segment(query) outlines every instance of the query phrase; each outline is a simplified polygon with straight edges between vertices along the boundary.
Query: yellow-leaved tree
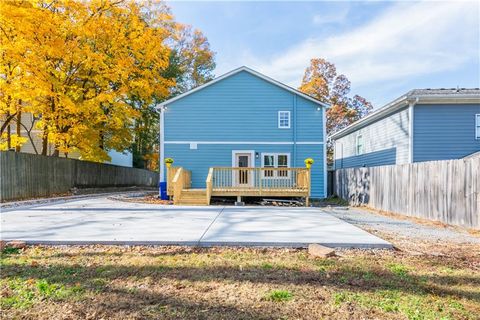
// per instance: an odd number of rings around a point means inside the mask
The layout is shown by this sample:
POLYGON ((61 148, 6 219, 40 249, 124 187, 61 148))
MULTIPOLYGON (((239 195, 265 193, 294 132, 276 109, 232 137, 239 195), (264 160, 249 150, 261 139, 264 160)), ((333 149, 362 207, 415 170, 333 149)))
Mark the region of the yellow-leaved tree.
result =
POLYGON ((46 155, 48 145, 53 145, 55 149, 54 155, 78 152, 84 160, 107 161, 109 149, 125 150, 133 141, 135 121, 141 116, 141 112, 129 101, 133 96, 145 105, 151 104, 154 98, 167 97, 175 84, 175 79, 163 76, 169 65, 171 49, 167 42, 177 30, 166 6, 142 2, 105 0, 101 1, 9 1, 0 5, 0 54, 1 58, 0 81, 0 116, 2 120, 0 149, 9 149, 22 144, 28 139, 8 130, 14 121, 21 122, 21 114, 27 112, 32 115, 33 126, 40 136, 43 144, 39 153, 46 155))

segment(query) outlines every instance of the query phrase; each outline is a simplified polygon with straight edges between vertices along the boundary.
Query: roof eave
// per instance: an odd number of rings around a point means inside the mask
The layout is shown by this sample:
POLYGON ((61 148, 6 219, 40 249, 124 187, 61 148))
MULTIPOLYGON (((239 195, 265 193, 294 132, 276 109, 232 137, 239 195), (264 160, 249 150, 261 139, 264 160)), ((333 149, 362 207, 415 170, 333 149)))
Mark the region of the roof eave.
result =
POLYGON ((359 120, 339 131, 329 136, 328 138, 334 140, 342 137, 346 135, 359 129, 362 125, 366 125, 373 122, 378 119, 387 115, 403 107, 407 104, 407 96, 402 96, 383 107, 375 112, 374 112, 359 120))
POLYGON ((445 104, 454 102, 457 103, 480 103, 480 96, 476 95, 437 95, 433 96, 429 95, 405 95, 395 100, 373 113, 363 118, 341 130, 329 136, 328 138, 334 140, 341 138, 359 129, 363 126, 367 125, 381 118, 393 113, 406 106, 410 102, 426 104, 445 104))
POLYGON ((263 79, 266 81, 278 86, 293 93, 317 104, 327 109, 331 106, 300 91, 282 83, 258 72, 245 66, 242 66, 220 76, 206 83, 170 99, 162 102, 155 107, 157 110, 162 107, 170 104, 187 96, 203 89, 208 86, 220 81, 241 71, 246 71, 263 79))

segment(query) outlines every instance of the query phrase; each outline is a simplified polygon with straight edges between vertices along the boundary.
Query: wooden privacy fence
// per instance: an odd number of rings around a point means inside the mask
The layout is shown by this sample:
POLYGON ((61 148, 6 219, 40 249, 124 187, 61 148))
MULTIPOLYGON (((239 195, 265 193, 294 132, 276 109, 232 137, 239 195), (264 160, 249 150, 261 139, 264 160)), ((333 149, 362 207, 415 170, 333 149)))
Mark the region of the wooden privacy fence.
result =
POLYGON ((360 168, 337 169, 334 178, 334 194, 348 201, 352 205, 364 205, 377 209, 461 226, 480 229, 480 157, 466 159, 424 162, 409 164, 360 168))
POLYGON ((146 170, 70 159, 22 153, 8 152, 1 151, 0 156, 0 200, 2 201, 47 196, 68 192, 73 187, 83 188, 90 187, 112 187, 143 186, 154 187, 158 185, 159 178, 158 173, 146 170))

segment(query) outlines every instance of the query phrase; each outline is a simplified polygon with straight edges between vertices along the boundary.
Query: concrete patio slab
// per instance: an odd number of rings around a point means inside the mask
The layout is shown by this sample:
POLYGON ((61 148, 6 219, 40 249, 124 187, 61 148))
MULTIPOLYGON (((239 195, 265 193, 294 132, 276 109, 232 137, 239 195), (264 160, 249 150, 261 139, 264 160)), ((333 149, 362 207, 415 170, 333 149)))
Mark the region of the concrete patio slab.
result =
POLYGON ((0 216, 1 224, 0 235, 3 240, 23 240, 33 244, 108 244, 183 245, 211 246, 216 245, 251 246, 305 247, 310 243, 318 243, 332 247, 377 248, 392 248, 391 244, 329 214, 324 210, 317 208, 253 207, 235 207, 213 206, 196 207, 178 206, 165 206, 117 201, 102 197, 26 207, 20 207, 3 210, 0 216))
POLYGON ((226 207, 202 238, 202 244, 207 245, 232 245, 306 247, 311 243, 318 243, 328 247, 357 248, 391 248, 391 244, 363 230, 330 215, 320 208, 259 207, 226 207))
POLYGON ((206 229, 223 208, 219 207, 210 208, 163 206, 116 201, 105 198, 97 198, 50 205, 42 205, 28 208, 3 211, 1 215, 1 239, 15 239, 27 241, 31 243, 56 244, 92 244, 96 243, 109 244, 174 244, 197 245, 200 238, 206 229))

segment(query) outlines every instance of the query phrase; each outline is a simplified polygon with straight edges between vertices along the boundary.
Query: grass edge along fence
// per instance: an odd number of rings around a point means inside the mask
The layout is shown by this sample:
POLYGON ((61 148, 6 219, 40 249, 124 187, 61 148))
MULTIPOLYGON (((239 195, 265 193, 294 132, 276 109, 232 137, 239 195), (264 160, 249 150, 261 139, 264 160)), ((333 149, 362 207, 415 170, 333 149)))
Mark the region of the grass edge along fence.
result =
POLYGON ((480 156, 463 159, 423 162, 408 164, 355 168, 337 169, 334 175, 334 194, 346 200, 352 205, 365 205, 371 208, 455 225, 476 229, 480 229, 480 156))
POLYGON ((45 197, 68 192, 73 188, 120 187, 136 186, 141 187, 157 187, 159 179, 158 173, 147 170, 78 160, 7 151, 0 151, 0 201, 18 200, 39 197, 45 197))

